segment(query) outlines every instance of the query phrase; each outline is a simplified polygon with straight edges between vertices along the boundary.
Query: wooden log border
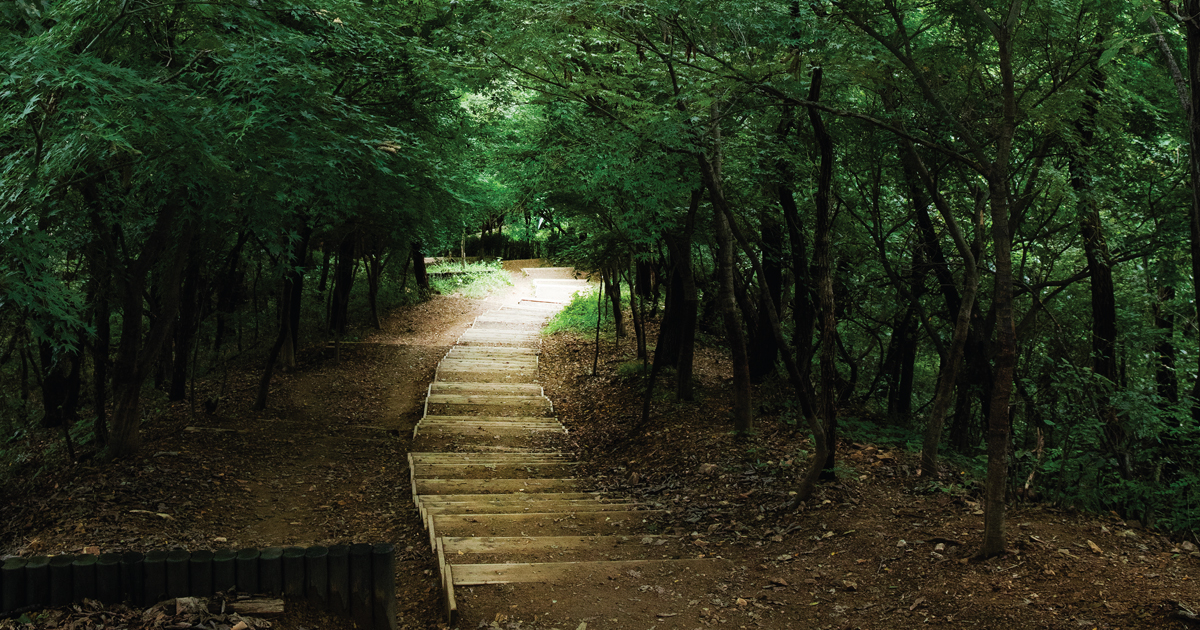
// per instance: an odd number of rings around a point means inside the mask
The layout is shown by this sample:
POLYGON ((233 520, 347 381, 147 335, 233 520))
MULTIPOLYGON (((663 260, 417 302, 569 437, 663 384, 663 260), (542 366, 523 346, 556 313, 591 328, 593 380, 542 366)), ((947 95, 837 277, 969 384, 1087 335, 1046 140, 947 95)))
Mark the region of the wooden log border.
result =
POLYGON ((190 552, 180 549, 143 553, 10 557, 0 562, 0 619, 50 606, 63 606, 89 598, 108 604, 126 603, 144 608, 168 598, 185 596, 208 597, 235 586, 238 591, 304 601, 321 610, 353 619, 358 628, 377 630, 397 630, 395 594, 395 547, 391 543, 304 547, 203 551, 190 552))

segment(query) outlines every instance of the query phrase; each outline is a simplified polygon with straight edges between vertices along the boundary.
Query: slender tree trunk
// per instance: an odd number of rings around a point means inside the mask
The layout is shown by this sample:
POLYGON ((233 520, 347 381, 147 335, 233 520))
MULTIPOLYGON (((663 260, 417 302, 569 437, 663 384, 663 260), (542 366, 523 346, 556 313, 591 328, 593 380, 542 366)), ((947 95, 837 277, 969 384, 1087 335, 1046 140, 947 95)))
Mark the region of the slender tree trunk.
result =
POLYGON ((330 323, 331 332, 338 336, 344 335, 348 327, 348 310, 356 263, 355 257, 358 234, 356 229, 352 229, 343 239, 338 249, 337 258, 334 270, 334 282, 330 323))
POLYGON ((714 130, 714 146, 710 156, 698 156, 705 186, 709 192, 710 199, 714 207, 715 229, 717 240, 718 303, 721 309, 725 332, 731 351, 731 367, 733 379, 733 405, 732 414, 735 432, 741 436, 747 433, 754 427, 751 406, 748 358, 745 336, 734 294, 734 249, 730 223, 726 215, 726 201, 723 191, 721 167, 721 141, 719 131, 719 113, 715 104, 712 109, 712 121, 714 130))
MULTIPOLYGON (((1009 165, 1017 115, 1015 82, 1012 64, 1012 22, 997 27, 994 33, 997 44, 1003 108, 996 146, 996 157, 988 172, 993 244, 995 255, 995 272, 993 305, 996 315, 995 369, 988 425, 988 466, 983 540, 979 555, 985 558, 1005 553, 1005 496, 1011 423, 1009 407, 1011 398, 1017 352, 1013 310, 1012 239, 1009 223, 1009 165)), ((1015 10, 1020 0, 1013 0, 1015 10)))
MULTIPOLYGON (((812 338, 815 327, 816 311, 813 298, 814 292, 810 277, 810 264, 807 253, 806 242, 794 196, 790 188, 782 184, 778 188, 779 202, 784 211, 788 232, 791 254, 791 262, 795 284, 795 293, 793 309, 793 316, 795 352, 795 361, 800 372, 800 379, 806 381, 809 377, 813 352, 812 338)), ((810 407, 801 409, 806 416, 816 412, 810 407)), ((807 404, 806 399, 801 397, 802 407, 807 404)))
POLYGON ((615 269, 606 273, 602 277, 602 281, 606 283, 606 292, 610 301, 612 306, 615 332, 619 345, 619 338, 625 336, 626 332, 624 319, 621 304, 621 295, 620 278, 615 269))
POLYGON ((413 263, 414 275, 414 279, 418 288, 423 293, 429 291, 430 287, 425 265, 423 247, 419 241, 413 243, 411 249, 411 258, 413 263))
POLYGON ((79 397, 81 386, 81 375, 78 364, 82 359, 78 353, 61 351, 56 355, 51 344, 46 341, 38 343, 39 356, 42 367, 41 372, 43 376, 41 385, 44 413, 41 424, 42 428, 55 428, 65 425, 69 426, 77 416, 79 397))
POLYGON ((179 312, 174 331, 174 360, 168 398, 172 401, 183 400, 186 396, 188 372, 188 364, 191 357, 191 348, 196 339, 199 321, 199 293, 201 262, 198 251, 192 251, 189 256, 181 291, 179 312))
POLYGON ((760 215, 763 251, 762 262, 766 277, 759 287, 759 305, 757 309, 758 320, 754 326, 757 332, 750 350, 750 375, 752 383, 761 383, 775 373, 779 349, 774 336, 771 332, 765 305, 765 300, 773 300, 775 304, 781 304, 783 283, 782 266, 783 230, 777 215, 765 206, 760 215))
POLYGON ((680 330, 679 334, 678 359, 676 365, 676 399, 682 401, 692 401, 694 397, 692 378, 693 374, 696 332, 699 300, 692 264, 692 241, 696 217, 703 191, 699 189, 692 193, 683 239, 668 242, 672 252, 672 258, 677 260, 677 269, 680 275, 680 294, 678 303, 681 314, 679 320, 680 330))
POLYGON ((630 301, 631 311, 631 317, 634 329, 636 350, 636 358, 640 360, 646 361, 648 357, 645 331, 645 327, 642 314, 639 310, 639 301, 636 290, 631 289, 635 286, 634 279, 626 269, 626 279, 631 288, 630 301))
MULTIPOLYGON (((1190 154, 1189 162, 1191 179, 1191 203, 1188 214, 1190 231, 1190 248, 1193 283, 1193 301, 1200 320, 1200 0, 1185 0, 1183 4, 1184 8, 1188 74, 1188 82, 1190 86, 1188 106, 1186 111, 1190 154)), ((1200 422, 1200 371, 1199 369, 1191 391, 1193 406, 1193 417, 1200 422)))
MULTIPOLYGON (((963 283, 961 297, 952 285, 944 290, 948 304, 957 303, 958 308, 950 345, 942 361, 931 410, 926 425, 922 450, 921 475, 927 477, 938 477, 938 452, 945 418, 949 409, 955 384, 962 365, 979 282, 976 259, 948 203, 936 188, 936 184, 910 142, 905 145, 905 167, 912 177, 919 180, 934 202, 963 260, 963 283)), ((932 228, 926 209, 918 208, 918 217, 924 215, 923 221, 930 225, 922 231, 931 232, 932 228)), ((940 250, 935 240, 932 246, 940 250)), ((931 245, 926 239, 926 248, 931 245)))
MULTIPOLYGON (((833 155, 833 144, 817 109, 809 107, 809 116, 820 151, 820 161, 815 199, 816 212, 815 241, 813 260, 816 276, 817 295, 820 318, 820 354, 819 358, 821 385, 817 402, 817 412, 823 424, 828 451, 821 475, 824 479, 833 479, 836 462, 836 401, 839 378, 835 362, 837 337, 836 307, 833 287, 832 266, 832 211, 831 204, 833 155)), ((819 66, 813 72, 809 100, 816 102, 820 100, 823 71, 819 66)))
MULTIPOLYGON (((140 399, 141 390, 166 340, 179 305, 180 278, 193 231, 184 225, 180 237, 173 239, 171 234, 176 223, 177 207, 169 205, 160 211, 155 228, 147 240, 148 244, 134 261, 124 265, 118 285, 122 312, 122 326, 113 376, 114 407, 111 424, 109 455, 117 459, 133 454, 141 445, 140 426, 141 422, 140 399), (160 308, 143 340, 143 314, 144 290, 149 270, 165 256, 159 276, 160 308), (172 239, 175 251, 166 250, 172 239)), ((103 238, 112 243, 111 233, 106 230, 103 238)), ((106 247, 111 261, 115 247, 106 247)), ((100 220, 97 214, 94 224, 100 220)))
POLYGON ((1158 394, 1167 403, 1172 405, 1179 402, 1179 391, 1176 373, 1176 350, 1172 339, 1175 322, 1175 317, 1168 304, 1175 299, 1175 289, 1167 284, 1158 288, 1154 310, 1155 325, 1160 335, 1155 345, 1155 353, 1157 358, 1155 374, 1158 394))
POLYGON ((97 281, 101 286, 93 307, 93 319, 96 330, 96 337, 92 345, 93 355, 93 404, 95 416, 93 422, 97 445, 108 445, 107 391, 108 379, 108 367, 111 338, 111 330, 109 308, 107 293, 108 289, 108 278, 97 281))

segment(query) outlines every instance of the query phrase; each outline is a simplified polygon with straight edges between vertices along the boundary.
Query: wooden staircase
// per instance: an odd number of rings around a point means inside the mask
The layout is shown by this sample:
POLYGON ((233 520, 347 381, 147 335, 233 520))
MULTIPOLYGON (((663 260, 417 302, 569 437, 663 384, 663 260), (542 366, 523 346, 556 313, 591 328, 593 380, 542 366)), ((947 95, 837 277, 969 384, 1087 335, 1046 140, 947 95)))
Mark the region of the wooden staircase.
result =
POLYGON ((604 565, 604 570, 626 570, 654 562, 641 535, 646 520, 659 514, 634 501, 587 490, 588 482, 575 477, 578 464, 562 445, 567 429, 555 415, 553 403, 536 383, 541 328, 587 281, 562 279, 564 269, 538 268, 523 271, 533 279, 534 296, 481 315, 444 357, 428 390, 424 416, 414 429, 414 445, 409 460, 413 498, 438 559, 446 616, 452 625, 458 620, 455 587, 516 582, 547 582, 604 565))

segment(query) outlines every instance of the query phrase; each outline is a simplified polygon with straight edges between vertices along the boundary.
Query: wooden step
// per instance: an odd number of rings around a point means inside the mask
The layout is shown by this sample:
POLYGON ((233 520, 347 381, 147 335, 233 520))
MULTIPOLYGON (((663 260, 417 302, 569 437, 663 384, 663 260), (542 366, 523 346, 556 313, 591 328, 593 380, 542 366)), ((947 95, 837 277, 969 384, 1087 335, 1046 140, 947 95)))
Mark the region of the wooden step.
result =
POLYGON ((457 346, 452 346, 448 352, 448 356, 458 354, 489 353, 506 356, 507 355, 536 355, 540 353, 539 349, 535 348, 503 347, 495 347, 491 348, 485 347, 457 346))
POLYGON ((566 453, 552 452, 479 453, 416 452, 412 452, 409 459, 415 463, 461 463, 465 462, 496 463, 551 462, 574 461, 574 456, 566 453))
POLYGON ((430 415, 422 418, 421 422, 428 422, 434 424, 463 423, 472 424, 488 423, 507 424, 522 424, 537 425, 552 424, 562 426, 556 417, 542 416, 516 416, 482 415, 478 416, 462 415, 430 415))
POLYGON ((540 385, 516 383, 463 383, 433 382, 429 389, 429 394, 487 395, 516 396, 544 397, 543 389, 540 385))
POLYGON ((448 560, 455 554, 506 554, 533 553, 549 551, 570 550, 574 551, 587 550, 602 552, 608 550, 623 547, 641 547, 650 545, 643 543, 644 536, 578 536, 484 537, 448 537, 442 536, 441 541, 448 560))
POLYGON ((449 421, 436 421, 437 416, 428 416, 417 425, 428 430, 450 431, 460 433, 485 432, 502 432, 508 430, 533 430, 566 432, 565 427, 555 422, 508 422, 493 420, 487 422, 449 421))
POLYGON ((536 506, 527 501, 523 505, 510 503, 500 504, 483 503, 473 504, 464 504, 458 503, 446 505, 422 504, 420 511, 422 516, 433 514, 512 514, 535 513, 538 508, 568 513, 591 512, 611 512, 636 510, 642 504, 634 503, 616 503, 608 504, 585 500, 574 502, 553 501, 539 502, 536 506))
POLYGON ((502 424, 468 425, 430 424, 417 424, 414 433, 414 438, 421 436, 455 435, 465 437, 473 437, 479 439, 492 439, 512 436, 529 435, 533 433, 553 433, 564 434, 568 433, 567 429, 559 425, 508 425, 502 424))
POLYGON ((454 364, 461 364, 467 366, 482 366, 507 365, 525 367, 537 367, 540 359, 536 356, 513 356, 509 357, 501 356, 471 355, 448 355, 440 361, 441 365, 454 364))
POLYGON ((602 500, 602 493, 596 492, 511 492, 509 493, 470 494, 448 494, 428 495, 420 494, 416 496, 416 501, 421 504, 440 505, 455 503, 471 503, 483 501, 491 501, 517 503, 591 499, 592 500, 602 500))
POLYGON ((519 395, 437 393, 439 394, 428 394, 427 403, 431 405, 437 404, 454 405, 493 405, 516 406, 539 406, 552 407, 551 401, 546 397, 539 395, 535 396, 519 395))
POLYGON ((578 464, 570 462, 543 462, 539 463, 505 464, 501 463, 443 464, 414 464, 413 475, 418 478, 476 478, 483 474, 507 478, 527 478, 569 476, 573 474, 572 467, 578 464))
POLYGON ((427 514, 425 518, 434 536, 447 536, 470 537, 553 535, 631 535, 643 532, 646 520, 659 516, 660 512, 632 510, 618 511, 533 512, 474 514, 427 514))
POLYGON ((475 324, 484 323, 495 323, 514 324, 521 325, 526 324, 539 326, 544 324, 548 318, 549 314, 545 315, 506 313, 501 312, 491 315, 483 315, 479 316, 474 320, 475 324))
POLYGON ((414 484, 417 495, 509 493, 521 491, 529 493, 574 491, 580 486, 578 480, 571 478, 560 479, 415 479, 414 484))
POLYGON ((539 563, 477 564, 464 564, 452 565, 452 583, 455 587, 464 586, 526 582, 557 582, 569 578, 589 575, 600 576, 618 576, 630 571, 642 573, 656 569, 669 571, 674 575, 686 575, 700 572, 721 570, 725 563, 710 559, 685 559, 681 560, 635 560, 539 563))

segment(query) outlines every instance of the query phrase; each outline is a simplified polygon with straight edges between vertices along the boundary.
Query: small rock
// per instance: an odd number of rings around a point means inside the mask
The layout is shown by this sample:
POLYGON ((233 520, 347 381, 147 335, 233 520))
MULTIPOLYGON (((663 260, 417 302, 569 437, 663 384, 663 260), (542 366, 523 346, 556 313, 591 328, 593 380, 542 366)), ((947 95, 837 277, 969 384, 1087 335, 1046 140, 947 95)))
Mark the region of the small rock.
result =
POLYGON ((903 539, 902 539, 897 542, 896 547, 901 548, 907 547, 907 542, 903 539))
POLYGON ((225 543, 227 542, 227 538, 225 537, 215 537, 213 540, 218 543, 225 543))
POLYGON ((777 577, 770 579, 771 583, 776 585, 785 587, 789 585, 785 579, 777 577))
POLYGON ((1086 540, 1086 543, 1093 553, 1099 554, 1103 553, 1101 548, 1097 544, 1090 540, 1086 540))
POLYGON ((939 543, 935 546, 934 551, 939 552, 940 552, 944 551, 946 547, 944 543, 939 543))
POLYGON ((717 467, 715 464, 707 463, 699 466, 697 470, 698 473, 704 475, 709 475, 713 474, 717 471, 717 467))
POLYGON ((939 561, 945 560, 945 556, 935 551, 936 552, 931 552, 931 556, 934 560, 939 561))
POLYGON ((736 604, 743 607, 748 606, 749 602, 746 599, 742 598, 737 598, 736 600, 736 604))

